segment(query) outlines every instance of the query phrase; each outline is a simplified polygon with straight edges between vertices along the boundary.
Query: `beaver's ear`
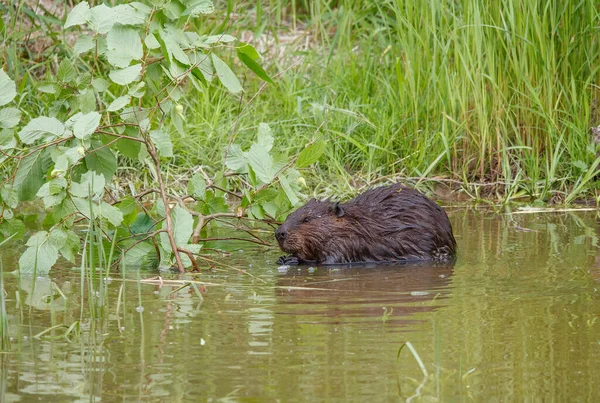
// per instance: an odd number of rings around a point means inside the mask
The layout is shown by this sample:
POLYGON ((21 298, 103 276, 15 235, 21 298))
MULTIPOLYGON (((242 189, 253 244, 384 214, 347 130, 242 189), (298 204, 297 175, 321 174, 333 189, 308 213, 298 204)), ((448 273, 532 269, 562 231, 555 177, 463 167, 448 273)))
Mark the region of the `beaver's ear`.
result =
POLYGON ((345 212, 341 205, 340 206, 339 202, 337 202, 333 204, 332 208, 332 212, 338 217, 343 217, 345 214, 345 212))

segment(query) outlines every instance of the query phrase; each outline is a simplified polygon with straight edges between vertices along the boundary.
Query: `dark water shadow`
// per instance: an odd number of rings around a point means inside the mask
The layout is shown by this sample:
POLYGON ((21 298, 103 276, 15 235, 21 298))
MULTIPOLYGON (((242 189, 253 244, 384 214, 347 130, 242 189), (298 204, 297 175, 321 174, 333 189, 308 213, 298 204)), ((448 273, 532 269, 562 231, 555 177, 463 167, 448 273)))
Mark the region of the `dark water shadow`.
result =
POLYGON ((299 306, 288 313, 299 315, 314 315, 345 319, 352 317, 359 319, 379 317, 388 323, 402 324, 407 322, 399 319, 418 312, 429 312, 443 306, 443 302, 451 293, 450 287, 454 270, 454 262, 439 263, 428 261, 382 264, 367 264, 356 266, 290 267, 276 279, 276 297, 279 304, 299 306))

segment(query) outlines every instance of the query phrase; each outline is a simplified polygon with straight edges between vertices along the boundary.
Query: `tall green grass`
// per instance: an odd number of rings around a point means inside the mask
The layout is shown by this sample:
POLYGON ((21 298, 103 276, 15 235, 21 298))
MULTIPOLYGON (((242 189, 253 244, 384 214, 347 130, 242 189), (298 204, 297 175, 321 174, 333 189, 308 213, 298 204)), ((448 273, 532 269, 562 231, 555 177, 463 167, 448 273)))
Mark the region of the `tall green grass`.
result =
MULTIPOLYGON (((8 316, 6 308, 6 291, 4 285, 4 273, 2 257, 0 254, 0 352, 7 351, 10 349, 11 344, 9 331, 8 316)), ((0 242, 0 248, 12 238, 12 236, 0 242)))
POLYGON ((327 155, 322 159, 316 179, 345 183, 353 175, 371 182, 388 174, 415 177, 443 176, 462 182, 467 189, 472 182, 493 183, 491 195, 526 196, 546 200, 571 200, 594 189, 597 168, 596 149, 591 142, 590 127, 598 124, 598 83, 600 78, 599 7, 595 0, 523 2, 519 0, 438 2, 418 0, 392 1, 291 1, 262 3, 261 7, 238 5, 228 27, 233 31, 252 30, 259 45, 267 34, 275 39, 265 50, 266 64, 273 75, 279 73, 276 86, 269 86, 249 105, 244 105, 259 85, 249 74, 245 83, 249 94, 241 101, 223 98, 210 91, 201 98, 189 100, 191 139, 186 138, 180 156, 188 164, 217 162, 232 132, 241 139, 261 120, 274 124, 282 144, 293 151, 300 150, 313 136, 318 125, 326 121, 317 134, 330 140, 327 155), (234 131, 233 122, 242 111, 234 131), (298 41, 288 41, 296 34, 298 41))
POLYGON ((10 337, 9 332, 8 317, 6 309, 5 291, 4 287, 3 270, 2 261, 0 258, 0 352, 9 350, 10 346, 10 337))

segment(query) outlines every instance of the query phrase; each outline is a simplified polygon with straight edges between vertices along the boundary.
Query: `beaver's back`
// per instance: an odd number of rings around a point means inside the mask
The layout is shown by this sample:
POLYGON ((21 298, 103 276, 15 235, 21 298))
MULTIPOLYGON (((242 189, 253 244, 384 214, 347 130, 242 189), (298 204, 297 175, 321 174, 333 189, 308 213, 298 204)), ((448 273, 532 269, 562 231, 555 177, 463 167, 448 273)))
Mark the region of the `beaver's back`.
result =
POLYGON ((450 258, 456 254, 456 244, 448 217, 442 208, 418 191, 397 184, 395 185, 371 189, 344 204, 336 204, 329 202, 312 201, 292 214, 278 230, 278 240, 283 250, 293 254, 301 260, 329 263, 340 263, 374 261, 386 261, 420 259, 433 259, 438 260, 450 258), (292 242, 281 239, 281 233, 292 242))

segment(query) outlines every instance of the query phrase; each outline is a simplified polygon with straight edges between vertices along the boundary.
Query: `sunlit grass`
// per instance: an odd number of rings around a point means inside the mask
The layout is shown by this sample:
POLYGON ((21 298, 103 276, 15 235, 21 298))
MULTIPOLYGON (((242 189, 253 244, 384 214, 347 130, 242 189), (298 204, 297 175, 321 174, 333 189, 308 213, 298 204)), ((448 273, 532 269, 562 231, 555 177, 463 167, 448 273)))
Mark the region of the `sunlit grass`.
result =
POLYGON ((506 200, 524 196, 547 201, 572 201, 593 189, 598 168, 595 146, 591 142, 589 127, 599 124, 597 108, 600 48, 597 34, 600 23, 596 1, 586 0, 578 3, 505 1, 501 2, 423 2, 411 0, 403 2, 377 2, 326 1, 270 3, 257 10, 250 7, 230 25, 233 31, 254 30, 258 44, 265 33, 278 39, 286 35, 308 36, 311 46, 304 48, 298 43, 274 45, 265 50, 267 68, 273 75, 279 73, 275 86, 267 86, 250 106, 245 104, 259 87, 249 73, 246 81, 247 95, 242 100, 224 99, 210 90, 200 98, 186 100, 192 129, 189 137, 181 140, 179 151, 184 164, 218 164, 231 135, 243 139, 260 120, 272 124, 282 146, 296 153, 315 135, 327 138, 329 147, 311 183, 328 182, 344 187, 349 176, 369 183, 384 176, 429 177, 440 175, 462 182, 466 189, 470 183, 498 183, 493 189, 474 197, 500 197, 506 200), (325 121, 316 135, 314 130, 325 121))

